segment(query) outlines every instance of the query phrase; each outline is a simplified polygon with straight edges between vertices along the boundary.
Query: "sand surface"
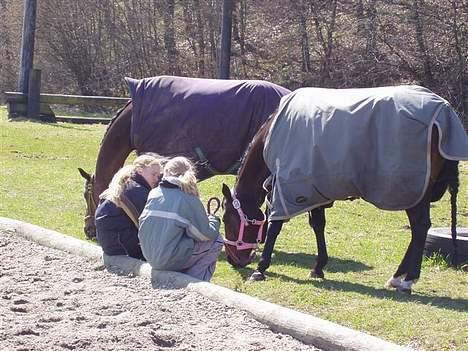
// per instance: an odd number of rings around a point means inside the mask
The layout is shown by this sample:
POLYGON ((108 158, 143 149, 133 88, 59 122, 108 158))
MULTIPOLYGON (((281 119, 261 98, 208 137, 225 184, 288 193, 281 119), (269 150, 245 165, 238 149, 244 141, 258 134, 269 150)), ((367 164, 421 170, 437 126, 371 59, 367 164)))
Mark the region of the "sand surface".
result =
POLYGON ((9 232, 0 231, 0 350, 217 350, 318 350, 287 335, 272 332, 268 327, 256 321, 244 312, 215 303, 194 292, 183 289, 152 288, 148 278, 125 276, 109 272, 96 262, 28 241, 9 232))

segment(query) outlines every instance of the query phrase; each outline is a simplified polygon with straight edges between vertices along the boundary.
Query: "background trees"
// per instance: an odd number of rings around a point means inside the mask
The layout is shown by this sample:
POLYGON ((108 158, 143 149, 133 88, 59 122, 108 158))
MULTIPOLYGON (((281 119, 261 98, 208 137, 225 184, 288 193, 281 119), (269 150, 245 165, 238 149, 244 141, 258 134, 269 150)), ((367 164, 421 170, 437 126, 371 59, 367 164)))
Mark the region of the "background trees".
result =
MULTIPOLYGON (((462 0, 234 0, 231 69, 231 78, 266 79, 293 89, 301 86, 346 87, 362 87, 412 83, 424 85, 449 100, 457 109, 467 125, 468 103, 468 4, 462 0)), ((95 95, 127 95, 122 77, 127 76, 138 78, 165 74, 204 77, 217 77, 222 0, 105 0, 95 1, 41 0, 39 4, 35 62, 43 71, 43 91, 95 95)), ((16 89, 22 9, 21 1, 0 0, 0 91, 16 89)))

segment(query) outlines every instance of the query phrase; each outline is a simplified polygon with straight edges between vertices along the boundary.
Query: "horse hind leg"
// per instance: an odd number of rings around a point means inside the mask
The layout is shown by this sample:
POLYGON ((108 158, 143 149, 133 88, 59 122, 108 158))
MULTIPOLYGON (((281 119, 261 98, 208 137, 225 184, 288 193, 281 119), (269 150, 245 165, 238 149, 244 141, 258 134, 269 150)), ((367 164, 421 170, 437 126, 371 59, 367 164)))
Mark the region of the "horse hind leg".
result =
POLYGON ((420 275, 421 266, 424 247, 428 231, 431 225, 430 216, 430 201, 435 197, 441 197, 447 186, 442 186, 441 189, 434 188, 434 182, 439 178, 445 162, 438 149, 438 143, 439 137, 437 128, 435 126, 432 130, 430 153, 430 182, 423 198, 416 206, 406 211, 411 227, 412 238, 405 255, 395 274, 386 282, 386 287, 395 287, 399 292, 411 293, 412 284, 416 282, 420 275))
POLYGON ((402 281, 406 277, 409 270, 409 263, 411 255, 413 250, 413 244, 415 240, 411 239, 407 249, 403 258, 396 272, 389 278, 385 284, 385 288, 389 289, 393 288, 397 288, 397 289, 401 287, 402 281))
POLYGON ((410 224, 412 237, 407 251, 400 265, 394 275, 388 280, 387 285, 394 287, 400 292, 411 294, 413 284, 419 279, 420 275, 423 252, 428 230, 431 226, 430 215, 430 204, 428 192, 422 201, 414 207, 406 211, 410 224))
POLYGON ((403 259, 398 268, 396 272, 389 278, 385 284, 385 288, 389 289, 393 288, 397 288, 397 289, 401 287, 402 281, 406 276, 408 271, 408 268, 409 258, 411 254, 413 245, 413 240, 411 240, 403 259))
POLYGON ((309 212, 309 224, 312 228, 315 234, 318 252, 315 264, 310 273, 310 278, 317 278, 324 279, 324 274, 323 269, 328 261, 328 257, 324 231, 325 231, 326 220, 325 215, 325 209, 322 207, 313 210, 309 212))

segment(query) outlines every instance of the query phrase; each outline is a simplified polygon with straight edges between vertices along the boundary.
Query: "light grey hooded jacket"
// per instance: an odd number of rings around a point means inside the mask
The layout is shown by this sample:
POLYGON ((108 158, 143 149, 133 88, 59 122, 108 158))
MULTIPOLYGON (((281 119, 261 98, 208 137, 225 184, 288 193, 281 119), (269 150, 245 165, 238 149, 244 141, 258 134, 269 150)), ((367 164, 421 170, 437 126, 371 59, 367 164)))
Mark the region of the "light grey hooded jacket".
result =
POLYGON ((159 186, 150 192, 146 205, 139 219, 139 237, 142 251, 146 259, 154 269, 165 270, 179 270, 183 268, 184 264, 191 256, 195 241, 207 241, 216 239, 219 235, 220 219, 214 216, 207 216, 202 203, 198 197, 188 194, 177 188, 171 188, 159 186))

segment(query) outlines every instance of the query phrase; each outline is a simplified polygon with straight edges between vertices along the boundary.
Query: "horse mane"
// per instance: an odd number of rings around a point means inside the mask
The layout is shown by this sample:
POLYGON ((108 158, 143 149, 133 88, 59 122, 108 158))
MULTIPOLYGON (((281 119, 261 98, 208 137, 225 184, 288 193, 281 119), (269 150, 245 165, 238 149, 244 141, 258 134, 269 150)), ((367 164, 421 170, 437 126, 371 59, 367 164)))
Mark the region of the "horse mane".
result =
POLYGON ((276 110, 269 116, 249 143, 241 158, 239 168, 237 173, 236 178, 235 186, 237 186, 238 180, 241 173, 244 170, 246 161, 250 151, 251 150, 253 145, 257 142, 258 138, 263 137, 264 135, 264 131, 269 129, 269 127, 273 118, 276 114, 278 110, 276 110))
POLYGON ((130 103, 132 103, 132 102, 131 98, 123 107, 119 109, 116 113, 111 119, 108 125, 107 126, 103 136, 100 143, 100 145, 101 147, 108 134, 115 121, 119 118, 123 111, 127 108, 130 103))

